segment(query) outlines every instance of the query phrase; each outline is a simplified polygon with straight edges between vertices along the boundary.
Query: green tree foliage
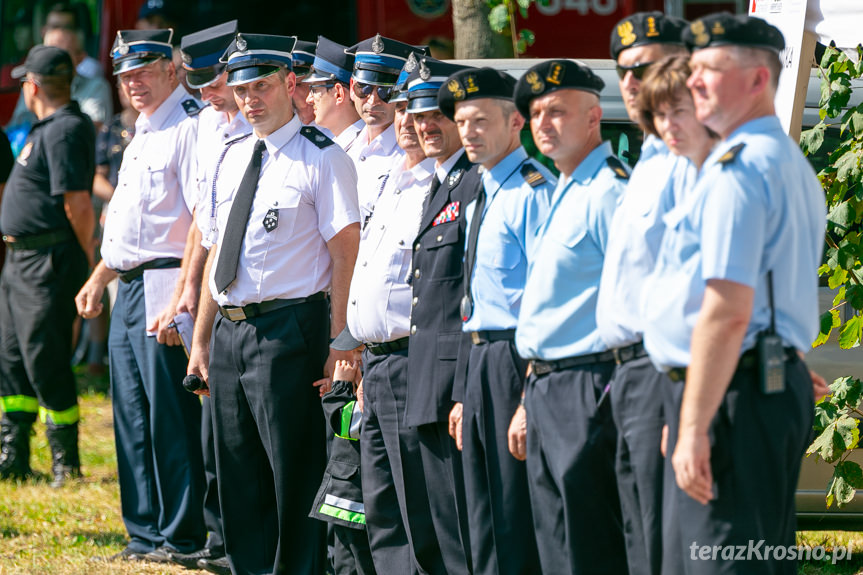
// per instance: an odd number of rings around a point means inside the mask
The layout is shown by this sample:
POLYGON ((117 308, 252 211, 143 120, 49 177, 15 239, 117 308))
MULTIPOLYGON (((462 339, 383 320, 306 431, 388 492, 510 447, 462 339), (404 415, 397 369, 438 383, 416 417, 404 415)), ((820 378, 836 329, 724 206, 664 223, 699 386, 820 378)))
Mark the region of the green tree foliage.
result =
POLYGON ((528 7, 535 0, 486 0, 490 10, 488 18, 490 27, 496 32, 511 38, 514 57, 524 53, 528 47, 535 43, 535 35, 530 29, 517 30, 516 22, 517 18, 516 11, 522 19, 528 19, 528 7))
MULTIPOLYGON (((863 47, 858 47, 856 63, 842 52, 832 48, 826 50, 819 67, 822 80, 820 102, 820 123, 802 134, 800 144, 805 154, 814 156, 824 144, 828 130, 839 130, 838 143, 818 175, 825 192, 828 212, 824 263, 819 267, 819 274, 836 293, 831 308, 821 315, 820 333, 812 346, 817 347, 827 342, 834 330, 838 330, 838 341, 841 348, 847 349, 860 346, 863 324, 863 247, 860 240, 863 235, 863 170, 860 163, 863 158, 863 105, 848 107, 852 92, 852 81, 863 77, 863 47)), ((827 487, 826 503, 828 507, 835 504, 840 507, 853 499, 856 489, 863 488, 863 468, 847 458, 860 441, 859 418, 863 415, 859 407, 863 396, 863 382, 845 376, 830 384, 831 393, 815 406, 815 439, 806 454, 813 454, 834 466, 834 473, 827 487)))

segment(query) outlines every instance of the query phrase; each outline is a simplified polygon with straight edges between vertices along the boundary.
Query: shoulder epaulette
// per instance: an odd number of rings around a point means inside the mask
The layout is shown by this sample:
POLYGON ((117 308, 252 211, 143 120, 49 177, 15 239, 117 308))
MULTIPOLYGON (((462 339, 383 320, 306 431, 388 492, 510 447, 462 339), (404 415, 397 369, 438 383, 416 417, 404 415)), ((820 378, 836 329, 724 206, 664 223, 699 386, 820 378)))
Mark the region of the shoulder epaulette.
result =
POLYGON ((182 107, 188 116, 193 117, 199 114, 203 107, 194 99, 190 98, 181 102, 182 107))
POLYGON ((528 162, 522 165, 520 172, 526 183, 531 187, 535 188, 548 181, 546 179, 542 174, 535 166, 528 162))
POLYGON ((741 142, 731 148, 719 158, 718 157, 717 163, 724 165, 732 162, 739 154, 741 150, 745 147, 745 143, 741 142))
POLYGON ((628 180, 629 178, 629 172, 625 168, 623 163, 615 156, 608 156, 606 160, 608 165, 619 179, 628 180))
POLYGON ((312 126, 305 126, 300 129, 300 133, 322 150, 323 149, 335 143, 318 129, 312 126))

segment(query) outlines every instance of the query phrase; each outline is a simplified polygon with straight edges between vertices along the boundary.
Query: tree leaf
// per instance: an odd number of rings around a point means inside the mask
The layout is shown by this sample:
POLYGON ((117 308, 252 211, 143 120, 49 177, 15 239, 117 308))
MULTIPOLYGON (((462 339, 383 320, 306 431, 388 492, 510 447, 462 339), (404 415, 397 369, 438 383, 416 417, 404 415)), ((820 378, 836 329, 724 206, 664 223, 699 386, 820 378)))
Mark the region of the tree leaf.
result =
POLYGON ((535 35, 533 31, 528 29, 522 29, 519 34, 528 46, 534 45, 535 41, 535 35))
POLYGON ((505 4, 500 4, 493 7, 489 13, 488 19, 491 27, 496 33, 501 33, 509 26, 509 13, 505 4))
POLYGON ((833 325, 833 315, 831 311, 827 311, 820 316, 820 333, 825 334, 829 334, 832 329, 833 325))
POLYGON ((844 201, 833 207, 828 216, 828 220, 836 225, 846 229, 855 223, 856 217, 855 211, 849 201, 844 201))
POLYGON ((838 508, 841 507, 853 500, 855 494, 855 490, 847 480, 838 471, 838 467, 834 469, 834 474, 829 489, 827 501, 828 508, 831 504, 831 502, 834 498, 838 508))
POLYGON ((826 125, 823 123, 819 123, 811 129, 802 132, 800 139, 800 145, 805 155, 815 154, 823 144, 826 125))
POLYGON ((860 179, 860 155, 858 151, 854 149, 850 149, 843 154, 834 164, 838 171, 837 174, 837 178, 841 180, 846 180, 851 179, 856 180, 860 179))
POLYGON ((817 453, 819 457, 828 463, 832 463, 840 458, 845 450, 845 444, 841 436, 836 430, 836 422, 834 421, 827 426, 816 438, 807 450, 807 454, 817 453))
POLYGON ((815 407, 815 419, 813 424, 813 428, 816 434, 820 434, 828 426, 836 420, 838 416, 838 407, 830 401, 825 398, 818 402, 815 407))
POLYGON ((838 262, 839 256, 839 251, 838 249, 834 251, 838 252, 836 256, 837 260, 836 267, 833 273, 828 280, 828 287, 831 289, 835 289, 844 284, 847 279, 848 272, 842 266, 841 268, 838 262))
POLYGON ((839 337, 839 344, 841 349, 848 349, 859 346, 861 335, 861 328, 863 328, 863 318, 859 315, 855 315, 842 326, 839 337))
POLYGON ((863 470, 857 462, 845 460, 837 465, 837 470, 852 487, 856 489, 860 489, 863 488, 863 470))
POLYGON ((517 5, 518 3, 519 8, 526 10, 528 9, 532 1, 533 0, 517 0, 517 5))
POLYGON ((863 286, 852 284, 847 287, 846 292, 846 300, 850 306, 856 310, 863 310, 863 286))
MULTIPOLYGON (((857 408, 861 400, 861 393, 863 393, 860 380, 847 376, 835 380, 830 386, 832 398, 832 402, 841 408, 847 406, 853 408, 857 408)), ((848 419, 856 430, 857 427, 857 420, 845 416, 841 423, 836 423, 840 427, 847 426, 848 419)), ((841 421, 837 418, 837 422, 841 421)), ((846 441, 846 445, 850 442, 846 441)), ((843 430, 839 429, 840 433, 843 430)))

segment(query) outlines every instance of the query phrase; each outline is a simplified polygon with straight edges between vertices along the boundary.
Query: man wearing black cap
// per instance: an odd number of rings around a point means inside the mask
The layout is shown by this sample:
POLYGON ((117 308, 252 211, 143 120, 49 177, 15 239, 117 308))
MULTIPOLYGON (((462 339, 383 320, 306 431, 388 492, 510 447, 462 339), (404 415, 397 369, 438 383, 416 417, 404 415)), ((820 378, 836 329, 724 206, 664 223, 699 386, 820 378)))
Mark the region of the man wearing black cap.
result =
POLYGON ((410 349, 404 419, 406 425, 417 426, 424 476, 413 480, 408 477, 407 496, 428 499, 434 531, 421 534, 411 525, 417 562, 429 573, 464 573, 469 571, 470 558, 461 456, 449 434, 449 414, 464 387, 453 384, 461 376, 469 341, 461 331, 459 304, 463 296, 463 266, 466 207, 476 196, 481 184, 477 170, 466 155, 459 139, 457 126, 441 112, 438 106, 438 91, 449 76, 466 68, 424 57, 407 77, 408 113, 412 115, 417 134, 426 156, 435 159, 435 172, 415 241, 411 277, 414 298, 411 319, 410 349))
POLYGON ((68 478, 81 476, 78 448, 78 412, 76 381, 70 368, 75 294, 85 280, 91 255, 94 218, 90 197, 95 167, 95 134, 93 124, 71 98, 71 84, 75 71, 70 55, 60 48, 37 45, 31 49, 23 65, 13 69, 12 76, 22 80, 22 95, 27 107, 37 118, 3 191, 0 225, 8 251, 0 282, 0 406, 4 414, 0 426, 0 478, 22 479, 29 475, 29 434, 38 412, 42 415, 52 454, 53 487, 61 487, 68 478))
POLYGON ((313 106, 308 101, 309 85, 303 82, 311 73, 311 68, 315 57, 316 43, 301 40, 297 40, 292 53, 292 61, 293 71, 297 79, 296 88, 292 97, 294 110, 303 124, 316 126, 313 106))
POLYGON ((614 476, 615 429, 607 400, 608 384, 616 361, 597 333, 595 315, 596 299, 609 228, 616 204, 629 174, 613 154, 609 143, 601 141, 599 93, 605 84, 587 66, 568 60, 550 60, 531 67, 519 80, 513 93, 517 108, 530 122, 533 137, 540 151, 553 160, 561 175, 551 199, 549 216, 538 231, 538 247, 531 252, 516 332, 518 355, 530 361, 524 401, 526 416, 526 453, 515 444, 514 456, 527 459, 528 480, 542 572, 548 573, 627 573, 618 495, 614 476))
POLYGON ((367 125, 348 152, 355 164, 358 177, 358 196, 363 222, 367 221, 386 182, 386 177, 395 157, 403 153, 397 145, 393 125, 395 106, 388 101, 394 95, 397 78, 411 52, 421 52, 416 47, 377 35, 347 49, 355 58, 353 71, 350 82, 350 94, 360 117, 367 125))
POLYGON ((350 95, 350 83, 354 62, 354 55, 345 52, 345 47, 319 35, 312 71, 302 82, 309 86, 307 102, 313 106, 315 123, 320 127, 329 130, 333 135, 333 141, 347 151, 354 145, 365 124, 358 114, 350 95))
POLYGON ((673 408, 665 412, 669 427, 666 472, 677 480, 663 502, 668 522, 663 544, 663 573, 796 573, 794 496, 802 457, 809 441, 813 416, 813 382, 801 358, 818 332, 817 269, 821 262, 826 213, 823 190, 796 142, 787 137, 774 111, 774 100, 785 42, 780 31, 762 19, 724 13, 705 16, 688 25, 683 39, 693 50, 689 82, 697 119, 722 138, 702 167, 698 182, 686 203, 666 216, 675 224, 667 228, 646 296, 652 304, 646 309, 644 340, 650 359, 672 379, 673 408))
MULTIPOLYGON (((641 306, 645 278, 652 273, 664 228, 663 217, 674 205, 673 194, 667 193, 669 182, 688 174, 694 182, 696 170, 686 158, 672 154, 659 138, 647 134, 642 145, 638 162, 614 217, 605 256, 597 306, 597 327, 605 344, 616 352, 618 362, 610 388, 611 408, 619 434, 615 462, 630 575, 659 575, 662 561, 662 504, 664 459, 659 448, 664 423, 663 412, 664 391, 671 382, 651 364, 642 344, 642 319, 641 306)), ((686 21, 656 12, 641 12, 627 17, 617 24, 611 33, 611 54, 617 61, 620 88, 630 120, 639 121, 636 101, 641 85, 641 78, 651 63, 669 55, 687 53, 681 37, 686 21)))
POLYGON ((324 524, 308 517, 326 464, 324 425, 318 394, 311 384, 329 371, 336 359, 350 359, 349 353, 328 352, 328 338, 341 332, 345 324, 346 301, 359 238, 355 171, 348 156, 316 128, 303 126, 290 105, 296 79, 291 69, 294 38, 239 33, 224 54, 229 84, 254 134, 231 141, 215 176, 217 241, 208 258, 209 292, 202 293, 188 369, 209 383, 213 410, 218 479, 226 549, 233 574, 266 574, 323 573, 325 553, 324 524))
POLYGON ((118 297, 113 309, 109 340, 109 355, 122 510, 131 541, 115 558, 169 562, 168 552, 190 552, 202 547, 205 535, 202 520, 203 482, 200 402, 178 385, 185 373, 186 357, 182 347, 162 344, 167 338, 179 344, 170 314, 160 313, 171 303, 151 294, 153 284, 177 281, 170 268, 179 268, 197 196, 195 157, 198 104, 179 85, 172 60, 171 30, 120 30, 112 50, 114 73, 132 106, 139 111, 134 137, 125 152, 116 190, 109 206, 102 245, 102 259, 76 298, 79 313, 86 318, 100 314, 103 291, 108 281, 119 276, 118 297), (147 325, 147 316, 158 314, 153 325, 147 325))
POLYGON ((520 133, 525 121, 511 100, 516 80, 505 73, 489 68, 462 71, 451 76, 439 90, 438 101, 442 113, 455 121, 468 158, 483 167, 482 186, 478 199, 466 207, 467 238, 462 306, 463 329, 472 339, 462 403, 456 404, 450 417, 450 430, 463 452, 464 469, 471 549, 475 574, 540 573, 524 463, 511 457, 505 435, 521 400, 526 366, 515 350, 514 336, 527 268, 527 253, 532 252, 535 233, 546 216, 556 180, 548 170, 529 158, 521 144, 520 133))

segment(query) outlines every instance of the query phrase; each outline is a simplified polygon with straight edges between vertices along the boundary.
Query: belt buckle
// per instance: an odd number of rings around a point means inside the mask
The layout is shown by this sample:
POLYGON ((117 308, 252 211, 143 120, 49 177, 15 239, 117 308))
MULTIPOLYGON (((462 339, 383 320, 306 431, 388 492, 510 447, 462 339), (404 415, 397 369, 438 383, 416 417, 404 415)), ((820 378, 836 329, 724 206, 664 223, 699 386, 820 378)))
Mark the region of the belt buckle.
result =
POLYGON ((614 358, 614 360, 617 365, 621 365, 624 361, 620 352, 620 348, 614 348, 611 350, 614 358))
POLYGON ((478 332, 471 332, 471 340, 474 345, 479 345, 483 342, 478 332))
POLYGON ((246 319, 246 315, 244 309, 241 307, 233 307, 229 308, 225 307, 227 308, 223 308, 229 320, 234 322, 241 321, 246 319))
POLYGON ((539 375, 544 375, 551 372, 552 370, 550 366, 547 362, 543 362, 533 361, 532 364, 532 370, 534 374, 539 375))

